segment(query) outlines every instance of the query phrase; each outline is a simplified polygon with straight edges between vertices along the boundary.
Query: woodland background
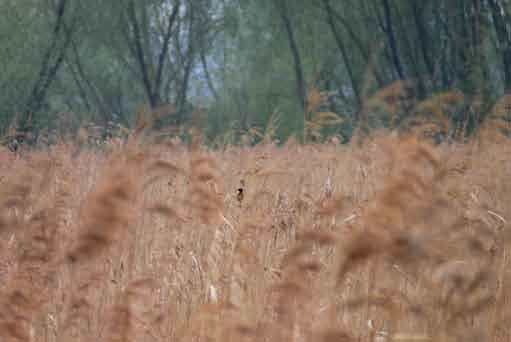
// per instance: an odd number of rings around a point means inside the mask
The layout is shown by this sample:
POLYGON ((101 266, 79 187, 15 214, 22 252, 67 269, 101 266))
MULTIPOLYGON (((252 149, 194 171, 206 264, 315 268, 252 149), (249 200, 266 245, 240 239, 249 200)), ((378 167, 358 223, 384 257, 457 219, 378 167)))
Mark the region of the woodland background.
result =
MULTIPOLYGON (((430 112, 412 110, 417 103, 448 91, 463 95, 463 99, 450 102, 449 108, 442 111, 450 127, 443 135, 470 134, 492 113, 491 108, 511 88, 511 3, 507 0, 439 0, 417 1, 391 0, 187 0, 123 0, 119 1, 35 0, 3 0, 0 4, 0 131, 7 141, 12 136, 52 137, 73 134, 81 127, 94 127, 100 137, 134 127, 140 112, 152 113, 154 128, 166 133, 185 135, 187 126, 200 125, 209 141, 237 142, 244 133, 251 132, 254 141, 259 139, 270 124, 281 142, 291 135, 302 137, 312 119, 311 107, 332 119, 322 131, 347 141, 362 121, 370 126, 397 126, 410 117, 431 116, 430 112), (366 105, 378 90, 390 87, 391 96, 397 85, 399 105, 366 105), (313 101, 320 93, 325 101, 313 101)), ((507 111, 500 116, 506 119, 507 111)))

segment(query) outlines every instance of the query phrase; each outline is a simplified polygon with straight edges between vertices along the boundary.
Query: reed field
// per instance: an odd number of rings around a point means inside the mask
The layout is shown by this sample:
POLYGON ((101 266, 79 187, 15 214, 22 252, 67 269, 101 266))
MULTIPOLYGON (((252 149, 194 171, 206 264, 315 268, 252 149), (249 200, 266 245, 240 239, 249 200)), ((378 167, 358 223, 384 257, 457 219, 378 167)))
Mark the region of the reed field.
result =
POLYGON ((511 0, 317 0, 128 0, 122 1, 0 0, 0 209, 0 342, 511 342, 511 0))
POLYGON ((13 153, 5 149, 0 152, 0 331, 1 341, 326 341, 511 341, 511 262, 509 257, 511 198, 511 145, 505 136, 479 134, 470 141, 435 144, 413 135, 376 131, 362 140, 343 145, 334 139, 321 144, 302 144, 291 140, 280 146, 266 140, 255 146, 228 146, 212 149, 196 140, 191 146, 176 140, 156 143, 146 137, 133 134, 126 140, 112 139, 95 148, 64 141, 52 146, 13 153))

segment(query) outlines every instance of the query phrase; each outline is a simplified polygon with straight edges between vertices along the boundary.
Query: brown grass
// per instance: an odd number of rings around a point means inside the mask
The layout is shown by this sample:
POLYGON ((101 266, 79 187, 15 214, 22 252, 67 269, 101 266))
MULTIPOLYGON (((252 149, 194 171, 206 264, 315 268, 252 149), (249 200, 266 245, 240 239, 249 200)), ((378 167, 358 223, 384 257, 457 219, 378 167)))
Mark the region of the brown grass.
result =
MULTIPOLYGON (((253 147, 230 147, 213 151, 197 143, 190 149, 179 143, 163 145, 132 139, 127 143, 111 140, 100 150, 61 143, 47 151, 24 152, 19 156, 1 150, 0 183, 0 341, 443 341, 510 341, 510 265, 509 254, 511 199, 508 179, 511 168, 511 147, 500 139, 486 139, 484 133, 471 143, 433 146, 413 136, 374 134, 355 145, 289 143, 280 148, 269 142, 253 147), (241 183, 243 197, 238 196, 241 183)), ((419 110, 429 110, 426 102, 419 110)))

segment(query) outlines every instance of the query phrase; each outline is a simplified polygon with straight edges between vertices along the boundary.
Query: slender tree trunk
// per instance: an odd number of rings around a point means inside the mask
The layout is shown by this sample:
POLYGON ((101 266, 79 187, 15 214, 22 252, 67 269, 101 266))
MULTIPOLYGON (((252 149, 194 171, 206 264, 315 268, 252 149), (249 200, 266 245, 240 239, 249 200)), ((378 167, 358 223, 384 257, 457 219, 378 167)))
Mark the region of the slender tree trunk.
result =
POLYGON ((419 99, 424 99, 426 96, 426 89, 425 80, 421 71, 419 60, 419 57, 417 56, 417 52, 412 45, 409 38, 409 31, 403 21, 403 17, 398 7, 394 6, 396 21, 398 28, 402 34, 402 46, 401 51, 403 51, 403 55, 409 60, 409 73, 413 76, 416 90, 419 99))
POLYGON ((177 104, 178 112, 178 125, 183 124, 185 116, 187 99, 188 91, 189 80, 191 71, 193 64, 193 56, 190 56, 190 59, 187 61, 184 74, 179 93, 177 100, 178 106, 177 104))
POLYGON ((449 52, 448 48, 448 43, 451 38, 451 33, 449 27, 445 23, 442 14, 446 12, 445 8, 442 7, 441 4, 437 3, 433 11, 434 12, 435 24, 440 32, 440 47, 439 51, 440 55, 439 62, 439 68, 441 88, 445 90, 449 89, 451 84, 451 72, 452 68, 449 64, 447 53, 449 52))
POLYGON ((279 14, 287 34, 288 40, 289 45, 293 56, 294 61, 294 65, 296 84, 296 89, 298 98, 300 102, 301 107, 305 110, 306 106, 306 87, 303 72, 301 60, 298 47, 296 42, 295 35, 289 16, 286 0, 278 0, 278 5, 277 3, 279 14))
MULTIPOLYGON (((369 49, 364 46, 362 42, 359 34, 355 33, 349 22, 345 19, 330 5, 330 13, 334 18, 340 22, 352 41, 358 49, 366 64, 369 65, 370 61, 369 49)), ((378 70, 373 70, 374 76, 379 87, 384 85, 383 77, 378 70)))
POLYGON ((164 66, 165 61, 168 54, 170 40, 173 27, 175 20, 176 20, 180 5, 180 1, 177 1, 174 5, 172 12, 168 20, 167 29, 163 38, 163 46, 161 51, 158 57, 158 61, 156 75, 153 89, 153 93, 160 94, 160 90, 162 81, 162 77, 164 66))
POLYGON ((70 71, 74 81, 76 84, 78 88, 81 97, 84 103, 85 107, 85 108, 88 112, 92 112, 92 107, 89 101, 87 93, 85 88, 81 81, 79 76, 74 68, 71 64, 72 63, 66 63, 66 65, 70 71))
POLYGON ((152 90, 152 85, 149 73, 149 69, 146 60, 145 52, 144 51, 139 20, 137 17, 135 7, 134 0, 129 0, 127 7, 127 11, 129 24, 133 34, 132 42, 129 42, 137 60, 140 70, 144 88, 150 104, 151 108, 155 108, 159 104, 159 100, 152 90))
POLYGON ((410 3, 412 10, 414 21, 419 38, 419 43, 421 48, 421 52, 423 60, 430 78, 432 81, 434 70, 433 63, 429 54, 431 52, 430 49, 429 33, 428 32, 421 13, 424 8, 424 4, 421 9, 416 1, 410 1, 410 3))
POLYGON ((23 134, 27 134, 33 129, 32 124, 33 115, 41 109, 48 90, 55 78, 64 60, 65 54, 71 40, 72 28, 66 29, 64 19, 67 7, 67 0, 60 0, 57 5, 56 10, 56 19, 53 31, 52 40, 44 55, 38 77, 27 100, 23 113, 17 124, 18 130, 23 134))
MULTIPOLYGON (((191 3, 189 9, 190 10, 189 14, 187 51, 185 56, 183 56, 184 64, 184 71, 183 76, 176 100, 177 104, 178 120, 177 124, 179 125, 183 124, 186 112, 186 107, 188 91, 189 80, 192 69, 194 64, 195 50, 196 28, 195 29, 196 20, 196 16, 195 9, 191 3)), ((178 47, 178 52, 182 49, 178 47)))
MULTIPOLYGON (((366 64, 367 69, 366 70, 367 74, 374 78, 378 87, 382 87, 386 84, 387 73, 385 69, 383 68, 378 69, 377 56, 375 52, 380 50, 380 37, 377 35, 373 35, 372 42, 368 45, 366 44, 362 55, 366 64)), ((345 18, 344 18, 332 8, 334 17, 341 22, 355 44, 360 47, 364 46, 360 34, 355 33, 353 29, 345 18)), ((365 0, 360 0, 361 7, 360 12, 363 17, 362 21, 370 22, 374 22, 373 14, 365 0)), ((361 100, 363 100, 368 84, 362 82, 360 92, 361 100)), ((374 4, 374 0, 371 0, 370 5, 374 4)), ((379 18, 379 14, 375 12, 377 18, 379 18)), ((373 28, 369 28, 369 32, 373 30, 373 28)), ((361 48, 358 49, 362 52, 361 48)))
POLYGON ((169 51, 169 45, 174 25, 177 20, 181 2, 177 0, 174 4, 166 24, 166 28, 162 37, 162 46, 160 51, 156 58, 156 67, 152 55, 151 39, 149 36, 150 30, 149 25, 150 17, 146 7, 144 7, 140 19, 137 15, 134 0, 129 0, 126 5, 127 25, 130 32, 127 37, 129 48, 137 62, 141 76, 143 87, 149 102, 150 107, 154 109, 160 105, 162 101, 161 89, 162 87, 165 64, 169 51))
MULTIPOLYGON (((355 78, 352 66, 348 57, 347 52, 341 37, 335 25, 333 18, 332 12, 332 8, 329 0, 323 0, 324 7, 327 14, 328 22, 331 30, 336 42, 338 48, 342 56, 351 84, 355 97, 358 108, 362 107, 361 106, 361 102, 358 84, 355 78)), ((355 121, 359 121, 357 117, 354 117, 355 121)))
POLYGON ((216 101, 219 101, 219 96, 217 91, 216 90, 214 85, 208 68, 207 61, 204 51, 201 46, 200 53, 200 55, 202 67, 205 74, 207 84, 216 101))
POLYGON ((506 22, 505 20, 507 15, 506 8, 500 4, 498 0, 487 0, 490 6, 494 27, 497 35, 498 45, 498 49, 501 54, 502 61, 504 74, 504 84, 505 92, 507 93, 511 92, 511 40, 510 33, 507 28, 506 22))
POLYGON ((457 47, 457 56, 460 62, 454 63, 456 73, 456 81, 458 81, 459 85, 464 92, 469 93, 472 87, 468 84, 469 66, 469 61, 470 39, 466 21, 466 14, 464 0, 460 0, 456 3, 452 2, 453 10, 455 11, 458 21, 457 34, 461 38, 451 42, 457 47))
POLYGON ((76 72, 71 64, 70 69, 72 70, 73 74, 77 73, 76 78, 76 83, 80 86, 79 78, 85 83, 85 88, 82 90, 86 97, 87 89, 92 96, 96 105, 99 110, 103 124, 106 124, 111 118, 111 111, 108 107, 104 102, 100 94, 92 83, 87 77, 82 65, 80 55, 78 51, 78 47, 73 39, 71 42, 72 51, 74 56, 74 63, 76 66, 76 72))
POLYGON ((385 25, 385 32, 386 32, 390 47, 392 60, 399 78, 401 80, 405 79, 405 76, 401 61, 399 56, 397 44, 393 28, 392 21, 390 5, 388 0, 382 0, 383 5, 384 9, 385 25))

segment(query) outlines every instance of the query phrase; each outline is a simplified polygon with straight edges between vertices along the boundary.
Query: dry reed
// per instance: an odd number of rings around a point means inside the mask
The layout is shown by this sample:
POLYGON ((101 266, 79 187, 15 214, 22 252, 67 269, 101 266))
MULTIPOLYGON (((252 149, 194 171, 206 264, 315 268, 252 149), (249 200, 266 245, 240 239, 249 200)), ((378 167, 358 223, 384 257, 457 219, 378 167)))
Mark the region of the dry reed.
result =
MULTIPOLYGON (((511 333, 505 322, 511 317, 509 306, 509 182, 511 148, 481 135, 474 143, 432 146, 419 136, 402 134, 376 134, 366 137, 363 145, 313 144, 301 145, 291 142, 280 148, 269 142, 253 147, 226 147, 221 151, 209 151, 198 142, 190 150, 181 144, 140 144, 141 137, 133 137, 126 145, 114 140, 101 151, 62 144, 47 152, 30 151, 19 157, 4 152, 0 156, 11 168, 0 167, 0 280, 0 334, 2 341, 207 341, 221 340, 264 341, 508 341, 511 333)), ((338 118, 319 110, 322 94, 310 99, 310 135, 318 134, 320 126, 338 118)), ((375 96, 390 106, 405 106, 407 86, 398 84, 375 96)), ((447 106, 461 100, 453 94, 445 94, 415 107, 417 111, 428 111, 438 103, 447 106)), ((442 130, 448 124, 437 114, 442 130)))

